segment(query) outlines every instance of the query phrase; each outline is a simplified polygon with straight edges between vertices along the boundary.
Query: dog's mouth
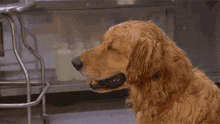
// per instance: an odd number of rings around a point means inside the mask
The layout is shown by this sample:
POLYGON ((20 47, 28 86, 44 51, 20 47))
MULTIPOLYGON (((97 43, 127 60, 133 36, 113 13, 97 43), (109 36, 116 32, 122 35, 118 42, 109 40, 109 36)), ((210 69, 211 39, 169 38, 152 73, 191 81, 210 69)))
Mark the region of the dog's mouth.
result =
POLYGON ((90 86, 93 90, 97 90, 102 88, 106 88, 111 89, 117 88, 123 85, 126 80, 126 75, 123 73, 119 73, 119 74, 112 76, 103 80, 92 80, 90 84, 90 86))

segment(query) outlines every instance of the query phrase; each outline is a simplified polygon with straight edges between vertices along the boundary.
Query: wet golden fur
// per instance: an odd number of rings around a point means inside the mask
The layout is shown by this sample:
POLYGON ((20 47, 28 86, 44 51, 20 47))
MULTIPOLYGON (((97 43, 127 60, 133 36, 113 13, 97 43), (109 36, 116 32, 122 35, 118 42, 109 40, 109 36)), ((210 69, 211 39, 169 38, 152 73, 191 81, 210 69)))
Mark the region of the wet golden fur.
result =
MULTIPOLYGON (((151 21, 146 22, 142 21, 128 21, 114 26, 106 32, 103 38, 103 43, 96 47, 87 51, 80 55, 82 61, 84 66, 82 72, 86 75, 90 76, 95 82, 88 82, 91 83, 98 83, 98 80, 107 78, 110 76, 120 73, 126 74, 127 80, 123 86, 112 90, 116 90, 128 87, 129 89, 129 102, 133 103, 133 110, 136 114, 138 124, 220 124, 220 90, 204 73, 196 68, 194 68, 189 60, 185 55, 184 51, 179 48, 171 39, 167 37, 163 31, 151 21), (172 93, 174 93, 181 89, 187 80, 191 82, 185 92, 181 96, 172 106, 162 113, 158 115, 158 108, 165 103, 172 93), (151 77, 157 73, 158 77, 151 77)), ((99 89, 99 91, 107 91, 113 89, 108 89, 99 89)))

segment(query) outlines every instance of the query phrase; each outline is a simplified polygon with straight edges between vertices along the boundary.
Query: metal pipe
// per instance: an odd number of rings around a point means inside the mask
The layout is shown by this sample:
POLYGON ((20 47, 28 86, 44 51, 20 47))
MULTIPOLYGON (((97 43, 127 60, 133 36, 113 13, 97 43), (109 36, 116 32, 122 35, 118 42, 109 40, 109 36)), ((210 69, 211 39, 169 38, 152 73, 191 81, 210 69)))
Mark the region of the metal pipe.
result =
MULTIPOLYGON (((19 56, 16 43, 16 38, 15 25, 13 20, 11 16, 12 15, 5 14, 6 17, 7 15, 8 20, 9 20, 12 31, 12 35, 13 49, 16 57, 25 75, 25 77, 27 85, 27 102, 30 103, 31 101, 31 89, 29 77, 27 70, 22 61, 20 57, 19 56)), ((31 124, 31 107, 29 107, 27 108, 28 114, 28 124, 31 124)))
POLYGON ((4 47, 3 46, 4 44, 3 39, 4 41, 3 36, 3 31, 2 18, 3 18, 0 12, 0 56, 4 56, 4 47))
POLYGON ((22 1, 12 4, 1 5, 0 3, 0 13, 6 13, 21 12, 26 10, 30 10, 36 7, 36 3, 32 1, 27 0, 29 1, 23 0, 22 1))
MULTIPOLYGON (((16 15, 18 18, 21 25, 22 40, 25 47, 36 57, 37 57, 41 64, 41 77, 42 91, 44 90, 45 86, 45 73, 44 75, 45 69, 44 71, 45 67, 44 62, 42 57, 33 49, 30 47, 26 41, 26 37, 24 31, 24 23, 21 16, 20 15, 16 15)), ((45 96, 43 96, 42 101, 43 111, 43 115, 46 115, 46 101, 45 96)))
POLYGON ((28 103, 24 103, 10 104, 0 104, 0 108, 25 108, 36 105, 40 102, 42 98, 45 94, 49 88, 50 86, 50 85, 47 81, 46 84, 47 86, 45 88, 42 92, 37 99, 38 100, 36 100, 33 102, 28 103))
MULTIPOLYGON (((0 81, 0 84, 6 85, 13 84, 26 84, 26 82, 16 81, 18 82, 12 81, 14 82, 10 81, 0 81)), ((32 84, 39 84, 39 82, 29 82, 32 84)))

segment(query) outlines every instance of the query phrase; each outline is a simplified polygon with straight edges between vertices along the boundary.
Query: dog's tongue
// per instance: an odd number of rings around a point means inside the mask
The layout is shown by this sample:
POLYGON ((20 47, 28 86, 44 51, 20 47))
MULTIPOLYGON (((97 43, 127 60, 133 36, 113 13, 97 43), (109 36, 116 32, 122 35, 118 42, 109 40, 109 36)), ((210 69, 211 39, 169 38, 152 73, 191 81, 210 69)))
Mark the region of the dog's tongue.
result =
POLYGON ((126 78, 125 74, 121 73, 118 74, 113 76, 112 76, 104 80, 100 80, 97 84, 90 83, 90 87, 95 90, 95 89, 104 88, 109 88, 111 89, 116 88, 122 85, 123 85, 126 80, 126 78))

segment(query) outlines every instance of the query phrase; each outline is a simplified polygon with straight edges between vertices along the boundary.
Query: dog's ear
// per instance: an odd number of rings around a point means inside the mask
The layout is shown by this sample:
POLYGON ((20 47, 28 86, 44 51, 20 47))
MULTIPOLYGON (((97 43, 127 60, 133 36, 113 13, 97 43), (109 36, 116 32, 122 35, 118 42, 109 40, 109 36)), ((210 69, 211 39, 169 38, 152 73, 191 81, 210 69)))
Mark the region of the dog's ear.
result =
POLYGON ((127 68, 126 73, 126 78, 128 83, 138 83, 145 82, 150 79, 153 79, 158 78, 156 79, 165 78, 162 80, 165 80, 171 82, 171 80, 174 82, 179 82, 176 80, 188 80, 192 79, 193 74, 192 69, 193 68, 191 63, 187 57, 185 56, 185 52, 177 46, 175 44, 171 39, 167 37, 161 29, 151 22, 146 22, 148 23, 141 23, 141 27, 135 26, 137 27, 135 31, 131 30, 130 33, 132 37, 130 43, 131 51, 127 68))
POLYGON ((151 78, 159 78, 157 77, 161 75, 158 75, 165 63, 164 62, 162 58, 162 46, 160 43, 156 43, 153 41, 149 41, 152 39, 150 39, 146 38, 148 39, 143 39, 136 41, 132 49, 131 54, 130 56, 126 74, 127 76, 127 81, 130 83, 135 83, 140 82, 140 83, 147 80, 151 78))
POLYGON ((170 43, 161 41, 157 42, 156 43, 156 39, 145 38, 143 38, 140 40, 135 41, 134 45, 132 49, 127 68, 126 73, 127 82, 130 83, 138 83, 145 82, 152 79, 156 79, 165 78, 162 80, 171 80, 176 81, 180 79, 185 80, 190 80, 192 77, 192 67, 191 63, 188 58, 184 56, 185 52, 175 45, 176 44, 169 39, 171 41, 170 43))

